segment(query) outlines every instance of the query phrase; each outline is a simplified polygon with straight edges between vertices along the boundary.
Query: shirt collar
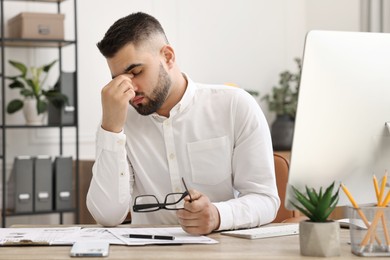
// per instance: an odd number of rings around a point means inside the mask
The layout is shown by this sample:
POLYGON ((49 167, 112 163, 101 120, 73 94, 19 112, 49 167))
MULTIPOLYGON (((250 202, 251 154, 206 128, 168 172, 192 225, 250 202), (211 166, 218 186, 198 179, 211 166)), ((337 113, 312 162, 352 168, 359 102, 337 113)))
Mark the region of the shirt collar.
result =
POLYGON ((190 103, 194 96, 195 95, 196 85, 185 73, 182 73, 185 78, 186 78, 187 82, 187 87, 185 92, 182 98, 174 108, 178 106, 178 112, 180 112, 184 110, 190 103))
MULTIPOLYGON (((195 94, 196 84, 184 73, 182 73, 185 78, 187 82, 187 86, 184 94, 181 100, 171 109, 170 113, 170 117, 172 117, 181 112, 189 105, 191 101, 195 94)), ((153 113, 151 116, 156 119, 162 117, 157 114, 158 113, 153 113)))

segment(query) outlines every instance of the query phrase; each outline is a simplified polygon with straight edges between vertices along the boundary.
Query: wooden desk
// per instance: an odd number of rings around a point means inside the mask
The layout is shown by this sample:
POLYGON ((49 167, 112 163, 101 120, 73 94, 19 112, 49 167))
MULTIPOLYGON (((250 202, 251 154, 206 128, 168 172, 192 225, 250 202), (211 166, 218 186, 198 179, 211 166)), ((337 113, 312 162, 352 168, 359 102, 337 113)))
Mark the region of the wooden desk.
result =
MULTIPOLYGON (((208 235, 221 243, 210 245, 185 245, 171 246, 167 245, 137 246, 131 247, 127 246, 111 245, 109 256, 105 258, 83 258, 86 259, 181 259, 202 259, 206 260, 219 259, 298 259, 311 259, 308 257, 304 257, 300 255, 298 235, 280 237, 263 239, 250 240, 222 235, 218 233, 208 235)), ((27 246, 25 247, 0 247, 0 259, 35 259, 39 260, 52 259, 78 259, 69 257, 70 246, 27 246)), ((349 240, 349 230, 341 229, 341 256, 333 259, 341 259, 360 258, 351 253, 351 247, 347 243, 349 240)))

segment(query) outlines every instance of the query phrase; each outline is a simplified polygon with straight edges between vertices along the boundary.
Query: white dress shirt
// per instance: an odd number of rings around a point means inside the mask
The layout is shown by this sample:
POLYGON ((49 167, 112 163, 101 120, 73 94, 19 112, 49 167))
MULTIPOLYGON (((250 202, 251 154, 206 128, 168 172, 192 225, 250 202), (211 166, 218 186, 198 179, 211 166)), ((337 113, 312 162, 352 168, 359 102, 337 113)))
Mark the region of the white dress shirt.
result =
MULTIPOLYGON (((139 195, 155 195, 161 203, 168 193, 185 191, 181 180, 183 176, 188 188, 193 188, 206 195, 219 211, 220 217, 220 230, 253 227, 271 222, 275 217, 280 204, 276 186, 272 146, 268 124, 259 106, 253 97, 244 90, 229 86, 196 84, 187 77, 188 83, 185 93, 181 100, 170 112, 169 118, 154 114, 147 116, 140 115, 133 107, 129 106, 126 123, 122 133, 111 133, 99 128, 97 134, 97 144, 96 159, 93 169, 93 176, 87 196, 87 206, 96 221, 102 225, 113 226, 120 224, 132 208, 134 198, 139 195)), ((178 224, 175 210, 162 210, 145 213, 131 212, 133 224, 178 224)))

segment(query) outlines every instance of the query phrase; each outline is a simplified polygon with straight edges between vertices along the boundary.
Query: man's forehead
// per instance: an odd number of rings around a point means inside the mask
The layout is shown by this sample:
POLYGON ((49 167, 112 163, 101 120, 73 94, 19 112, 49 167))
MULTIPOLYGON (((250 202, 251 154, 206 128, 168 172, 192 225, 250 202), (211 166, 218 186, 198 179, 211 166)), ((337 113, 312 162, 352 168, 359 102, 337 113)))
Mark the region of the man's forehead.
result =
POLYGON ((109 67, 111 71, 112 76, 115 77, 124 72, 127 68, 133 64, 139 64, 141 59, 140 57, 140 53, 136 51, 133 45, 126 45, 117 52, 113 57, 109 58, 107 58, 107 62, 109 67))

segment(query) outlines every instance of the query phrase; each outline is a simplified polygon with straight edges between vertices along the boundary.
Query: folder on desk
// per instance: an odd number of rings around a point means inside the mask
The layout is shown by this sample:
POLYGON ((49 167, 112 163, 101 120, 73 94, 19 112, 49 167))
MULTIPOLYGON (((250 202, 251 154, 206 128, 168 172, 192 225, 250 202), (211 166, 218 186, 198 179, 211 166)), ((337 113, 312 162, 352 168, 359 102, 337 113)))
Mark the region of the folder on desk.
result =
POLYGON ((54 180, 55 200, 54 198, 55 204, 55 210, 67 210, 73 208, 73 177, 73 161, 71 156, 66 157, 64 156, 59 156, 55 158, 54 165, 54 180))
POLYGON ((18 156, 15 157, 11 176, 9 181, 8 192, 8 208, 14 209, 14 213, 25 212, 33 212, 33 161, 32 157, 28 156, 18 156))
POLYGON ((53 208, 53 183, 52 162, 51 157, 47 155, 38 155, 34 160, 34 211, 40 212, 41 211, 51 211, 53 208))

